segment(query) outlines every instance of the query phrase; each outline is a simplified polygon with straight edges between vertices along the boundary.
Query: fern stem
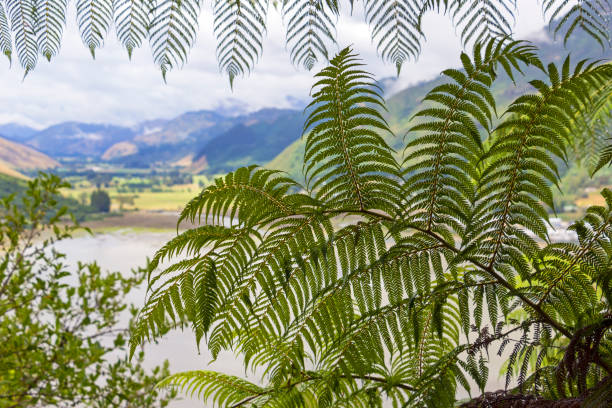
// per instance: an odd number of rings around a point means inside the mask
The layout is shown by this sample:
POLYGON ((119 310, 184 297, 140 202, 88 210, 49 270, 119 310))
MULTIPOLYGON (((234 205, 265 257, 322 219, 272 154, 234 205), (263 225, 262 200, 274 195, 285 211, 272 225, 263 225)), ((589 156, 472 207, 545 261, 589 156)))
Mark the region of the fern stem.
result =
MULTIPOLYGON (((302 373, 304 377, 301 379, 291 383, 291 382, 281 387, 272 388, 248 397, 237 403, 231 406, 231 408, 238 408, 262 396, 278 392, 282 390, 288 390, 297 385, 312 381, 321 380, 325 378, 321 376, 313 376, 309 374, 302 373)), ((339 375, 335 378, 371 381, 402 389, 406 391, 414 392, 418 390, 410 385, 400 383, 392 384, 385 378, 368 375, 359 375, 354 374, 350 375, 339 375)))
MULTIPOLYGON (((467 260, 488 274, 508 290, 512 294, 518 297, 524 303, 532 309, 540 316, 542 320, 549 324, 565 336, 571 339, 573 337, 572 333, 543 310, 539 304, 533 301, 521 293, 498 273, 494 269, 494 265, 485 265, 470 256, 467 260)), ((386 214, 369 210, 332 210, 325 213, 330 214, 358 214, 381 218, 390 222, 397 222, 397 220, 386 214)), ((450 244, 442 237, 432 231, 413 224, 406 224, 406 226, 413 229, 428 235, 438 241, 448 249, 457 254, 461 254, 461 250, 450 244)))

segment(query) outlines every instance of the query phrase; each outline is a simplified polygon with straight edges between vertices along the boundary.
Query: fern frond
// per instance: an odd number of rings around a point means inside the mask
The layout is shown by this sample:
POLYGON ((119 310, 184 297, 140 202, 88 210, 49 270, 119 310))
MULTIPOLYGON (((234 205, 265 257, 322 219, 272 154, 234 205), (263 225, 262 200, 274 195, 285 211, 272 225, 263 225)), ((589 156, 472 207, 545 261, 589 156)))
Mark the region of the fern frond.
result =
POLYGON ((84 45, 90 50, 91 55, 95 58, 95 50, 103 46, 104 40, 112 21, 113 9, 111 0, 78 0, 76 4, 77 12, 77 22, 84 45))
POLYGON ((130 59, 134 50, 142 45, 143 40, 147 38, 150 26, 151 4, 146 0, 115 0, 113 5, 115 26, 118 39, 125 48, 130 59))
POLYGON ((284 0, 282 11, 286 26, 286 41, 289 48, 292 62, 297 65, 301 65, 309 70, 323 57, 326 61, 329 57, 328 47, 330 43, 335 45, 335 24, 334 20, 339 14, 338 4, 336 0, 284 0))
POLYGON ((172 387, 178 389, 191 396, 196 396, 205 401, 210 401, 220 407, 236 406, 241 402, 254 404, 258 403, 257 397, 265 393, 265 389, 238 377, 226 375, 220 373, 209 371, 191 371, 172 375, 161 381, 157 387, 172 387))
POLYGON ((318 81, 315 85, 314 101, 308 107, 311 111, 304 127, 306 141, 304 161, 305 173, 311 189, 316 192, 317 199, 323 201, 327 207, 355 210, 377 209, 390 213, 396 212, 401 198, 397 181, 399 177, 399 166, 393 156, 391 149, 377 131, 390 133, 388 126, 378 109, 384 107, 380 91, 369 73, 358 69, 362 65, 350 49, 346 48, 331 61, 329 66, 316 75, 318 81))
POLYGON ((558 170, 552 156, 565 160, 567 147, 576 123, 574 117, 588 113, 590 100, 606 89, 612 79, 612 68, 608 65, 595 66, 580 62, 572 72, 569 59, 565 59, 561 72, 553 63, 547 68, 550 84, 539 81, 530 82, 541 94, 520 96, 507 110, 508 118, 498 126, 493 137, 492 145, 487 154, 487 163, 480 179, 475 217, 478 221, 471 239, 478 239, 478 246, 471 250, 473 255, 492 268, 502 259, 520 273, 527 273, 524 256, 533 256, 537 250, 537 244, 525 235, 525 230, 544 240, 548 239, 545 221, 549 218, 543 204, 552 208, 552 193, 550 185, 558 182, 558 170))
POLYGON ((554 31, 555 35, 562 33, 564 41, 566 44, 576 29, 580 29, 599 43, 604 48, 610 45, 611 38, 609 30, 609 16, 612 11, 612 2, 609 0, 582 0, 568 6, 568 2, 564 0, 543 0, 543 7, 544 13, 548 15, 551 25, 555 24, 554 31))
POLYGON ((442 72, 449 81, 430 91, 425 98, 426 107, 416 113, 414 117, 422 120, 408 131, 417 133, 415 139, 406 145, 406 170, 408 177, 405 186, 409 195, 408 204, 412 219, 421 224, 424 229, 440 228, 462 234, 469 221, 470 205, 475 196, 475 181, 478 177, 477 166, 483 154, 482 139, 488 135, 496 115, 496 107, 491 87, 500 70, 505 71, 512 79, 521 65, 539 65, 534 48, 527 43, 492 39, 485 46, 475 45, 472 57, 462 53, 463 71, 453 69, 442 72))
POLYGON ((219 62, 220 69, 227 74, 232 88, 235 78, 250 71, 261 55, 262 49, 263 36, 266 30, 265 26, 268 7, 268 1, 238 0, 216 0, 214 10, 214 29, 217 40, 217 58, 219 62))
POLYGON ((420 20, 424 11, 423 6, 420 2, 402 1, 366 0, 365 5, 366 20, 372 28, 372 39, 378 41, 377 49, 383 58, 395 65, 399 76, 402 65, 411 58, 416 58, 420 54, 421 46, 424 36, 420 29, 420 20))
POLYGON ((611 162, 612 158, 610 144, 612 137, 612 89, 606 93, 602 92, 602 97, 591 102, 591 112, 585 118, 579 116, 578 133, 572 142, 575 147, 577 157, 580 162, 584 162, 588 167, 592 175, 611 162))
POLYGON ((15 47, 20 64, 25 71, 25 75, 35 68, 38 60, 38 46, 36 38, 36 16, 34 12, 35 8, 34 0, 7 0, 6 4, 11 24, 11 29, 15 37, 15 47))
POLYGON ((0 4, 0 52, 4 55, 11 61, 12 51, 12 40, 11 33, 9 29, 9 25, 4 5, 1 1, 0 4))
POLYGON ((37 0, 37 40, 40 53, 49 61, 59 53, 60 45, 66 18, 67 4, 67 0, 37 0))
POLYGON ((280 176, 280 172, 263 169, 253 166, 242 168, 230 173, 223 178, 216 179, 215 184, 208 187, 186 205, 179 217, 178 223, 189 219, 193 224, 196 220, 200 221, 203 213, 205 222, 211 221, 223 225, 223 217, 228 217, 228 222, 253 225, 275 217, 288 216, 293 213, 293 206, 308 198, 303 195, 288 195, 288 190, 298 188, 298 184, 289 178, 280 176))
POLYGON ((512 21, 516 8, 516 0, 477 0, 473 1, 458 0, 449 3, 449 11, 453 18, 455 25, 461 29, 461 37, 464 45, 471 42, 476 44, 488 42, 492 39, 496 39, 511 37, 512 31, 512 21))
POLYGON ((155 63, 159 66, 164 80, 168 71, 174 68, 182 66, 186 62, 189 50, 195 44, 198 26, 198 18, 200 10, 200 2, 196 0, 166 0, 157 3, 153 9, 149 33, 150 43, 155 63))
POLYGON ((578 244, 551 244, 542 253, 543 264, 537 278, 543 280, 545 285, 539 300, 540 305, 550 301, 548 297, 554 297, 556 301, 551 304, 561 305, 566 304, 570 312, 567 316, 574 315, 578 320, 580 313, 584 313, 585 308, 598 308, 598 300, 595 291, 592 287, 591 282, 600 282, 604 284, 604 291, 607 284, 602 274, 607 274, 607 270, 612 260, 612 192, 606 188, 601 193, 605 199, 607 207, 591 206, 584 217, 569 228, 578 234, 578 244), (580 299, 580 302, 572 302, 572 299, 580 299))

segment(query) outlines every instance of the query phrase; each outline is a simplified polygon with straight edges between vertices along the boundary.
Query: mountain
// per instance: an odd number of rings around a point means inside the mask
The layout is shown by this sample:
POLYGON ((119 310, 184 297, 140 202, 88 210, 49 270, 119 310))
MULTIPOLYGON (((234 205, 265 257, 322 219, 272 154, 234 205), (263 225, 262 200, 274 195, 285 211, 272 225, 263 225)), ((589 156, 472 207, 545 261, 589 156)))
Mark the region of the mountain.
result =
POLYGON ((177 163, 187 166, 191 165, 194 153, 210 140, 231 128, 237 121, 233 118, 229 118, 212 111, 203 110, 185 113, 173 119, 161 121, 149 121, 136 126, 137 133, 133 136, 129 142, 123 141, 109 147, 101 157, 114 163, 128 167, 147 167, 158 164, 170 165, 177 163))
POLYGON ((301 136, 304 119, 301 111, 282 109, 263 109, 254 113, 238 118, 239 123, 224 133, 210 140, 194 157, 195 163, 205 158, 207 165, 206 172, 211 174, 227 172, 239 167, 254 163, 264 164, 272 159, 301 136))
POLYGON ((21 171, 26 172, 34 172, 38 170, 45 170, 58 167, 59 163, 46 155, 31 148, 25 145, 0 137, 0 173, 9 175, 15 177, 24 177, 21 171))
POLYGON ((252 162, 267 163, 301 135, 303 120, 301 111, 270 108, 244 115, 227 117, 211 111, 203 111, 189 112, 155 127, 142 127, 141 133, 137 134, 128 141, 119 142, 111 146, 102 154, 101 159, 121 166, 133 168, 148 168, 159 165, 180 167, 195 173, 204 172, 211 174, 230 171, 238 166, 252 162))
POLYGON ((0 125, 0 134, 7 139, 19 142, 23 142, 29 138, 37 132, 37 130, 30 127, 14 123, 9 123, 7 124, 0 125))
POLYGON ((134 135, 134 131, 129 128, 118 126, 103 124, 90 124, 74 122, 65 122, 47 128, 41 131, 36 133, 27 139, 26 143, 40 151, 55 158, 74 157, 99 157, 103 155, 106 150, 116 143, 120 142, 129 141, 134 135))

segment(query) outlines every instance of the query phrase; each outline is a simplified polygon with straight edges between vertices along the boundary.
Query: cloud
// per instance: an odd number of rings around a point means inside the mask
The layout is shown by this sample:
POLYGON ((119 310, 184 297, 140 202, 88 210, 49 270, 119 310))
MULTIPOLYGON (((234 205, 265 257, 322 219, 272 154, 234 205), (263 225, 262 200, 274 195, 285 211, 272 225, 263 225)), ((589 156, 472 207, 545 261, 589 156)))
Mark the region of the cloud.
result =
MULTIPOLYGON (((167 85, 163 82, 159 71, 153 63, 148 45, 135 51, 132 61, 128 61, 127 55, 113 35, 109 35, 105 46, 97 52, 95 62, 80 41, 74 15, 70 15, 60 54, 50 64, 41 58, 38 67, 22 82, 23 73, 15 62, 12 69, 0 68, 0 123, 17 122, 30 125, 45 126, 58 122, 72 120, 132 125, 143 120, 172 117, 187 111, 202 109, 251 110, 267 107, 294 108, 308 101, 314 73, 320 66, 309 72, 292 65, 284 41, 282 20, 278 12, 271 7, 263 55, 253 73, 247 79, 238 79, 232 92, 226 77, 219 72, 216 62, 211 10, 203 10, 198 39, 190 54, 188 63, 181 69, 169 72, 167 85)), ((394 87, 398 89, 435 76, 443 69, 457 63, 461 45, 448 17, 430 14, 425 19, 424 24, 427 41, 418 62, 405 65, 394 87)), ((359 5, 351 16, 346 10, 341 17, 337 26, 339 49, 350 44, 368 64, 368 70, 380 78, 395 76, 395 67, 380 60, 372 42, 359 5)), ((518 38, 539 30, 544 24, 540 8, 534 0, 519 0, 519 14, 515 25, 518 38)))

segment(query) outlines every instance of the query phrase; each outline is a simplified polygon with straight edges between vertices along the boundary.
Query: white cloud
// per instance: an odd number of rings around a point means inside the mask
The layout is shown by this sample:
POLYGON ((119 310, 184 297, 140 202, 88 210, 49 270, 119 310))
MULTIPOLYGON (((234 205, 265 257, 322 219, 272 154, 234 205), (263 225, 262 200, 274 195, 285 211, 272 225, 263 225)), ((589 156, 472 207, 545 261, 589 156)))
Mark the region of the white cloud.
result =
MULTIPOLYGON (((201 20, 199 38, 184 69, 169 72, 167 85, 163 83, 160 72, 153 63, 148 45, 136 51, 131 62, 113 35, 109 35, 105 48, 98 50, 95 62, 79 39, 74 16, 70 16, 61 52, 50 64, 41 59, 37 68, 22 82, 22 72, 15 61, 12 69, 0 68, 0 123, 13 121, 25 124, 42 126, 69 120, 116 123, 130 125, 146 119, 173 117, 186 111, 222 107, 225 113, 240 112, 269 106, 293 108, 308 99, 314 71, 308 72, 291 65, 285 43, 280 14, 272 8, 268 21, 268 31, 263 54, 253 73, 246 79, 237 79, 232 93, 226 77, 219 73, 216 61, 210 9, 204 10, 201 20)), ((402 87, 433 77, 445 68, 456 64, 460 50, 460 42, 447 16, 427 15, 424 24, 427 42, 417 63, 409 63, 403 69, 397 84, 402 87)), ((395 75, 395 67, 380 61, 361 12, 357 8, 351 17, 345 13, 340 19, 337 29, 340 48, 350 44, 361 54, 368 65, 368 70, 380 78, 395 75)), ((518 38, 539 30, 544 24, 540 7, 535 0, 519 0, 519 14, 515 25, 518 38)))

